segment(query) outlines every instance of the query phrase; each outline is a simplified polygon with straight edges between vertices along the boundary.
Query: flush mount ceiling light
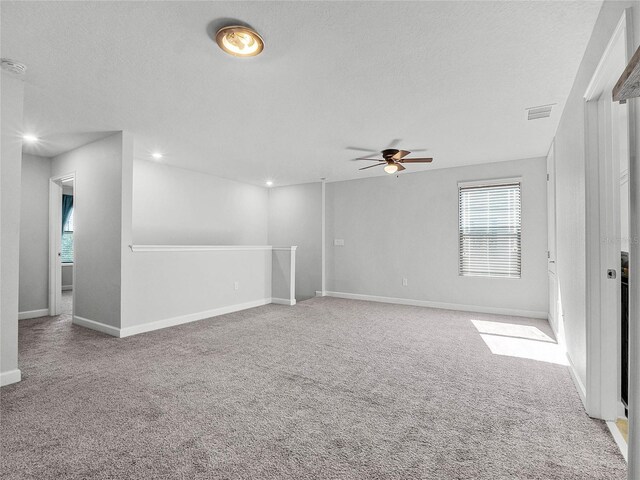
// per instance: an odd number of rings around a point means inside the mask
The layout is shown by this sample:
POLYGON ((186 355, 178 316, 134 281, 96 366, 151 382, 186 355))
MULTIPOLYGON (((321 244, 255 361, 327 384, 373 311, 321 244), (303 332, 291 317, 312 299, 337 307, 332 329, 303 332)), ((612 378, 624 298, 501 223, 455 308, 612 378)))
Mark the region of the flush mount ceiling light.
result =
POLYGON ((32 143, 38 142, 39 138, 36 136, 32 134, 24 134, 22 138, 23 138, 23 140, 27 142, 32 143))
POLYGON ((266 182, 266 186, 270 187, 273 186, 273 181, 269 180, 267 181, 266 182))
POLYGON ((261 53, 264 47, 264 42, 258 33, 248 27, 238 26, 228 26, 220 29, 216 35, 216 42, 223 51, 233 56, 240 57, 248 57, 255 56, 261 53))
POLYGON ((153 154, 152 152, 152 157, 157 160, 161 159, 163 156, 162 154, 158 152, 154 152, 153 154))

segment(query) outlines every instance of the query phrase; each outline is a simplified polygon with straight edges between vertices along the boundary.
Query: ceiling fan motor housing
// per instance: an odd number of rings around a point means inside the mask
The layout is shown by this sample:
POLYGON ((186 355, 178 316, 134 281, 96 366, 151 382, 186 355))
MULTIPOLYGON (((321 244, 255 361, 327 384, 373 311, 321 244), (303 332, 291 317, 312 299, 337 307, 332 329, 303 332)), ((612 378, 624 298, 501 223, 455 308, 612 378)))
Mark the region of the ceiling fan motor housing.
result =
POLYGON ((395 149, 386 149, 381 152, 384 159, 387 160, 392 160, 390 159, 400 151, 396 149, 395 149))

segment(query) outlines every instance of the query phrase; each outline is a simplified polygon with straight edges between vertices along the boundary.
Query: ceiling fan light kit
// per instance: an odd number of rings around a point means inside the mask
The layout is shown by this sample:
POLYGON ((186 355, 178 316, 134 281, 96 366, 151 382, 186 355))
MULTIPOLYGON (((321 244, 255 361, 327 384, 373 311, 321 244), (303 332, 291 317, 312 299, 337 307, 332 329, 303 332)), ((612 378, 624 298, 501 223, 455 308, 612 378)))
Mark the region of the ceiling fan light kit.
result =
POLYGON ((402 163, 431 163, 433 159, 431 158, 404 158, 411 153, 410 151, 393 149, 386 149, 381 151, 383 159, 379 159, 363 157, 358 158, 357 160, 362 160, 380 162, 372 165, 358 169, 363 170, 384 165, 384 171, 389 174, 394 174, 406 169, 402 163))

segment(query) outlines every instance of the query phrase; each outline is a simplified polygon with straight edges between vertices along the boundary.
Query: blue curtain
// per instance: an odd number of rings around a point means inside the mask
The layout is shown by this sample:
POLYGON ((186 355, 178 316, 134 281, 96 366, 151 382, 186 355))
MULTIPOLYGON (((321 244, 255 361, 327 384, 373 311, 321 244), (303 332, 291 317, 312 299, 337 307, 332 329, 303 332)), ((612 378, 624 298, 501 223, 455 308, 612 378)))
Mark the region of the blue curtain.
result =
POLYGON ((62 229, 64 232, 64 226, 66 223, 73 207, 73 195, 66 195, 62 194, 62 229))

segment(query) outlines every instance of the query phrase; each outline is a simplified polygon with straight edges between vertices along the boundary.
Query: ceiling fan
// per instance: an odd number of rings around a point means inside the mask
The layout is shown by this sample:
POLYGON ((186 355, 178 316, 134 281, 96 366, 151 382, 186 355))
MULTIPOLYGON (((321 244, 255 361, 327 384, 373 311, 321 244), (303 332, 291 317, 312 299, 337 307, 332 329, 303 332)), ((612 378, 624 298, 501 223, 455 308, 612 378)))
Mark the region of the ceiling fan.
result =
POLYGON ((433 159, 431 158, 404 158, 411 153, 410 151, 388 148, 381 152, 383 158, 381 159, 362 157, 355 159, 358 160, 373 161, 380 162, 373 165, 368 166, 358 169, 362 170, 384 165, 384 171, 389 174, 393 174, 403 170, 405 170, 404 163, 431 163, 433 159))

